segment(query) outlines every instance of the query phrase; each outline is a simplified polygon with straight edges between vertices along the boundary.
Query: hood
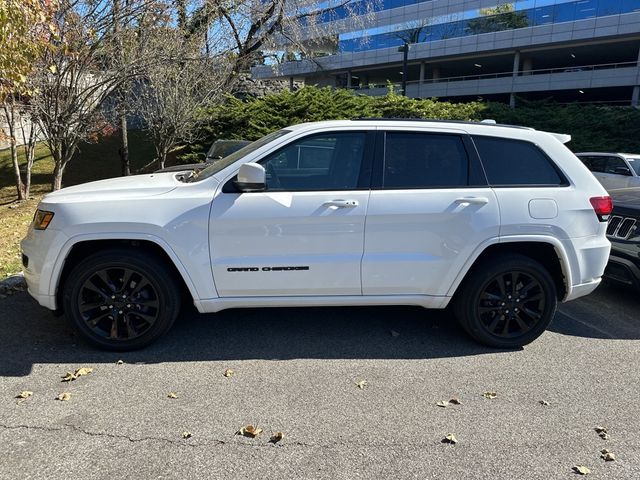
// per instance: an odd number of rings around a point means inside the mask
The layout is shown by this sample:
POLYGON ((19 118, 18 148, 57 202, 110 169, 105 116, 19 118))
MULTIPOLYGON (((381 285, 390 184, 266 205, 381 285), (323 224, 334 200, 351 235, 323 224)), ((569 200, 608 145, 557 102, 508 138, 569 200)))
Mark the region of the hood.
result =
POLYGON ((614 207, 619 207, 630 208, 640 210, 640 187, 632 187, 628 188, 612 189, 609 193, 613 201, 614 207))
POLYGON ((80 201, 87 201, 141 198, 164 194, 176 188, 181 183, 175 178, 176 172, 167 172, 114 178, 86 183, 61 189, 46 195, 42 201, 49 203, 56 203, 80 201))

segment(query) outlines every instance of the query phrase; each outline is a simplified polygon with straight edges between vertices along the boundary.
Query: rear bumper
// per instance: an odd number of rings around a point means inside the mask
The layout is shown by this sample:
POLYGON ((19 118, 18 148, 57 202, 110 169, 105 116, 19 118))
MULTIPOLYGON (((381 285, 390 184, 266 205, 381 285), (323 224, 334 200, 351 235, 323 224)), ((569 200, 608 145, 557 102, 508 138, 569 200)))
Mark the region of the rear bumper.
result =
POLYGON ((567 289, 567 294, 563 300, 568 301, 587 295, 597 288, 600 283, 608 261, 611 248, 611 244, 605 236, 604 234, 590 237, 577 238, 572 239, 565 245, 566 251, 569 256, 570 274, 571 285, 567 289))

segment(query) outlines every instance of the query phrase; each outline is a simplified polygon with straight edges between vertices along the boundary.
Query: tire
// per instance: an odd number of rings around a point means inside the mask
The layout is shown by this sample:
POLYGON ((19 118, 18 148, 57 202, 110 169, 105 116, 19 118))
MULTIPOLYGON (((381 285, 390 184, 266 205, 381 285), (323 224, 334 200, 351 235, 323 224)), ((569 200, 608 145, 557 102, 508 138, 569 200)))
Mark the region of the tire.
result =
POLYGON ((124 249, 111 249, 88 256, 72 269, 67 278, 62 297, 65 314, 77 331, 91 344, 102 349, 117 351, 125 351, 139 349, 154 342, 171 328, 180 310, 180 292, 174 279, 175 275, 160 258, 149 253, 124 249))
POLYGON ((515 254, 504 254, 490 257, 474 267, 461 286, 461 290, 454 302, 454 314, 465 331, 478 342, 491 347, 504 348, 518 348, 530 343, 544 332, 554 317, 557 307, 557 289, 549 272, 538 262, 526 256, 515 254))

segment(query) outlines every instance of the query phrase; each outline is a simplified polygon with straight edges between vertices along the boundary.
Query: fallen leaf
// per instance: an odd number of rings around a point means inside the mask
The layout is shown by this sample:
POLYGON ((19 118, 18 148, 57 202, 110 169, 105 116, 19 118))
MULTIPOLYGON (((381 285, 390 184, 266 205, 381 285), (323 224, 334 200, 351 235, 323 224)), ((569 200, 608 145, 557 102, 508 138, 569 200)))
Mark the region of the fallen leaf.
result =
POLYGON ((263 429, 259 427, 256 424, 255 428, 253 425, 249 425, 245 427, 241 427, 237 433, 238 434, 247 437, 254 438, 261 434, 263 430, 263 429))
POLYGON ((454 396, 449 401, 450 404, 459 405, 463 404, 462 403, 459 398, 454 396))
POLYGON ((367 382, 366 380, 362 380, 358 382, 356 382, 356 386, 360 389, 364 389, 367 384, 367 382))
POLYGON ((172 399, 176 399, 178 398, 178 394, 175 392, 169 392, 167 396, 168 398, 172 399))
POLYGON ((224 376, 228 378, 234 375, 235 371, 231 369, 227 369, 223 374, 224 376))
POLYGON ((482 394, 483 397, 489 399, 494 399, 497 397, 497 393, 496 392, 492 392, 488 391, 482 394))
POLYGON ((605 432, 602 432, 598 435, 604 440, 609 440, 610 438, 609 434, 605 432))
POLYGON ((611 451, 605 448, 606 449, 602 449, 601 452, 600 450, 601 454, 605 455, 603 454, 611 453, 611 451))
POLYGON ((598 433, 607 433, 607 429, 606 427, 598 426, 593 429, 598 433))
POLYGON ((603 450, 603 453, 601 457, 601 458, 606 461, 615 461, 615 454, 611 452, 607 451, 605 454, 603 450))
POLYGON ((183 439, 188 439, 192 437, 193 436, 191 432, 187 431, 184 431, 182 434, 183 439))
POLYGON ((21 391, 16 397, 16 398, 21 399, 26 399, 33 395, 33 392, 31 391, 21 391))
POLYGON ((82 376, 84 376, 90 374, 93 370, 93 368, 87 367, 83 367, 78 369, 73 372, 67 372, 67 374, 66 375, 62 377, 62 381, 65 382, 73 381, 82 376))
POLYGON ((459 442, 453 433, 448 433, 442 441, 442 443, 455 444, 459 442))
POLYGON ((544 400, 540 400, 539 403, 544 406, 548 406, 551 404, 548 401, 544 400))
POLYGON ((397 337, 401 334, 399 332, 392 330, 391 329, 390 334, 393 337, 397 337))
POLYGON ((572 466, 572 470, 577 473, 581 475, 586 475, 590 473, 591 473, 591 471, 588 467, 580 465, 578 465, 573 467, 572 466))
POLYGON ((284 434, 281 432, 277 432, 273 434, 270 439, 270 442, 275 444, 279 442, 284 439, 284 434))
POLYGON ((439 401, 438 403, 437 401, 437 406, 445 408, 446 407, 450 404, 449 403, 448 401, 439 401))
POLYGON ((71 396, 71 394, 67 392, 63 392, 56 397, 56 399, 62 401, 66 401, 70 400, 71 396))
POLYGON ((124 364, 124 361, 123 360, 119 360, 115 363, 118 365, 120 365, 124 364))

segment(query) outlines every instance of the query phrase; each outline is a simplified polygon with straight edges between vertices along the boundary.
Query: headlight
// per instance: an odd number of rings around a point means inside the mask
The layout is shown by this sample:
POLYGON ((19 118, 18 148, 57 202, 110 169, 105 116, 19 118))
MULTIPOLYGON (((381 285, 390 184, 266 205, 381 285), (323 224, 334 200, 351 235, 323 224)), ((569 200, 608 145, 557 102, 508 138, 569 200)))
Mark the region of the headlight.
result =
POLYGON ((34 216, 33 223, 33 227, 38 230, 44 230, 48 227, 54 216, 54 212, 46 211, 38 209, 34 216))

